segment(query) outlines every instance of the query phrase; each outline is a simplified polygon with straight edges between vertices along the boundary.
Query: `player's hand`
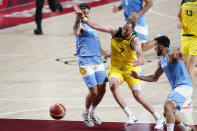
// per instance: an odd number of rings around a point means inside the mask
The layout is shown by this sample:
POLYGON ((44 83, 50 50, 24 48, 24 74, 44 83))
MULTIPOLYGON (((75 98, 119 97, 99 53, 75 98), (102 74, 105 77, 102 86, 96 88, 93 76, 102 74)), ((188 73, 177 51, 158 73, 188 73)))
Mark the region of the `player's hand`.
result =
POLYGON ((81 19, 85 16, 83 14, 80 10, 79 12, 75 12, 76 15, 81 19))
POLYGON ((133 60, 132 62, 134 67, 141 65, 143 62, 143 60, 141 59, 136 59, 138 60, 133 60))
POLYGON ((134 77, 135 79, 139 79, 139 75, 136 73, 138 72, 132 71, 130 72, 130 76, 134 77))
POLYGON ((170 54, 169 52, 169 62, 172 63, 177 63, 180 59, 184 59, 184 55, 179 49, 179 47, 177 50, 173 50, 170 54))
POLYGON ((139 13, 135 12, 133 12, 130 17, 131 18, 136 21, 139 19, 140 15, 139 13))
POLYGON ((107 54, 103 54, 104 59, 106 60, 111 57, 107 54))
POLYGON ((75 14, 76 14, 78 18, 82 19, 84 16, 77 3, 74 3, 73 6, 74 11, 75 9, 75 14))
POLYGON ((113 4, 112 11, 113 13, 117 13, 119 11, 118 6, 114 5, 113 4))
POLYGON ((182 22, 178 22, 177 24, 177 28, 180 29, 182 29, 182 22))

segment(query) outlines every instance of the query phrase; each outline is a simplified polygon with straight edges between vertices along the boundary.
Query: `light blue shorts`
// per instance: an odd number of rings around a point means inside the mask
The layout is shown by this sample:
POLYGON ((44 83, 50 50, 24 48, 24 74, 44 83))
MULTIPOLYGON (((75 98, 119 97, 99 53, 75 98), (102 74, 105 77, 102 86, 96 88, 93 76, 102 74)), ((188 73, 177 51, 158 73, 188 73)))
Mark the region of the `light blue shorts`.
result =
POLYGON ((104 65, 102 59, 102 57, 98 57, 96 56, 94 57, 80 57, 78 61, 79 69, 85 83, 88 88, 90 88, 97 85, 102 84, 105 82, 107 77, 106 78, 106 73, 104 65))
POLYGON ((147 38, 148 34, 148 26, 144 26, 136 25, 135 29, 135 33, 140 39, 142 43, 144 43, 148 42, 148 36, 147 38))
POLYGON ((190 104, 191 102, 192 91, 193 91, 192 87, 187 86, 183 85, 176 87, 175 89, 171 91, 171 92, 167 98, 166 101, 169 100, 173 101, 176 107, 175 106, 175 111, 178 109, 179 110, 183 107, 190 104))

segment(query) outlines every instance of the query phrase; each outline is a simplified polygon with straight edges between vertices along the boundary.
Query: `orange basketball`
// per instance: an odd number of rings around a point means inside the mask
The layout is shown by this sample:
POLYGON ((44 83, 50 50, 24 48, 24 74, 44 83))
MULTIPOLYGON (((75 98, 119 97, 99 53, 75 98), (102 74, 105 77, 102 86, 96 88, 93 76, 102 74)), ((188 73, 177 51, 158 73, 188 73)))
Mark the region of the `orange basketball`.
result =
POLYGON ((66 113, 66 109, 65 108, 62 104, 57 103, 53 105, 50 107, 49 113, 50 111, 50 116, 54 119, 58 120, 63 118, 64 117, 66 113))

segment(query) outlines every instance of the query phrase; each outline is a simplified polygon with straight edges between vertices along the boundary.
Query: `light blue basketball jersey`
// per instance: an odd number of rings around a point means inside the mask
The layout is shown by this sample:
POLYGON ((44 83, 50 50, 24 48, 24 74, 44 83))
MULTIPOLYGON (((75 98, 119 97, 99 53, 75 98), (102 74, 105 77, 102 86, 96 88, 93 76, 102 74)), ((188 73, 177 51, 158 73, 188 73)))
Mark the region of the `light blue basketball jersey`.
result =
POLYGON ((173 90, 177 87, 181 85, 185 85, 187 86, 192 87, 192 85, 191 80, 186 68, 183 60, 181 60, 178 62, 173 64, 169 63, 168 58, 169 53, 170 51, 161 59, 161 63, 160 63, 162 68, 166 75, 172 87, 172 91, 173 90))
POLYGON ((77 56, 82 57, 96 56, 100 57, 101 55, 101 50, 100 41, 96 30, 93 29, 86 24, 85 23, 81 23, 84 27, 85 29, 83 33, 81 34, 82 35, 76 36, 76 52, 77 56))
MULTIPOLYGON (((143 7, 143 0, 121 0, 123 8, 124 8, 124 12, 125 20, 126 20, 131 16, 133 12, 139 12, 143 7)), ((143 13, 137 21, 136 20, 136 25, 146 26, 147 24, 146 19, 144 14, 143 13)))

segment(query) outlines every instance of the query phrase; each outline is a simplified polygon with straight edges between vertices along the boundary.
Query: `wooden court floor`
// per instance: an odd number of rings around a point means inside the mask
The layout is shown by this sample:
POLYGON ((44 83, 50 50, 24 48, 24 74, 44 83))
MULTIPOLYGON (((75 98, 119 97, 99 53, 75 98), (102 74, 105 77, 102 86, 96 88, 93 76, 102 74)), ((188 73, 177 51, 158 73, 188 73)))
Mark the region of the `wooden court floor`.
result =
MULTIPOLYGON (((81 121, 81 113, 84 106, 85 97, 88 91, 80 75, 77 65, 76 66, 77 57, 73 55, 75 52, 75 38, 72 32, 72 27, 75 20, 75 14, 73 13, 68 14, 43 20, 43 27, 44 35, 36 36, 32 33, 36 24, 31 23, 11 28, 0 30, 0 114, 0 118, 21 119, 52 120, 48 111, 51 105, 55 103, 62 103, 66 108, 67 112, 63 120, 76 121, 81 121), (63 63, 68 60, 68 64, 63 63)), ((171 40, 171 48, 180 48, 180 31, 176 28, 178 9, 179 11, 180 1, 174 0, 153 0, 154 4, 150 11, 147 13, 147 17, 149 28, 149 39, 153 39, 158 33, 162 33, 168 36, 171 40)), ((164 74, 157 83, 145 83, 143 90, 144 95, 153 105, 157 111, 161 114, 163 113, 163 104, 170 91, 170 86, 164 74)), ((107 91, 103 99, 96 112, 101 119, 106 122, 126 122, 127 120, 124 113, 114 100, 107 83, 107 91)), ((113 25, 118 27, 124 25, 123 11, 116 14, 111 13, 112 4, 107 4, 107 5, 96 7, 91 9, 91 19, 103 25, 113 25)), ((154 123, 153 117, 140 105, 136 102, 126 84, 123 84, 120 89, 122 95, 137 118, 139 123, 154 123)), ((179 113, 186 123, 193 125, 197 125, 197 85, 194 86, 192 100, 192 108, 188 109, 184 109, 179 113)), ((153 49, 152 49, 145 53, 145 63, 142 67, 144 70, 145 74, 152 74, 156 68, 158 59, 153 49)), ((111 36, 103 33, 99 33, 102 46, 105 50, 110 50, 110 42, 111 36)), ((107 70, 109 65, 110 59, 105 64, 107 70)), ((118 2, 113 4, 118 4, 118 2)))

